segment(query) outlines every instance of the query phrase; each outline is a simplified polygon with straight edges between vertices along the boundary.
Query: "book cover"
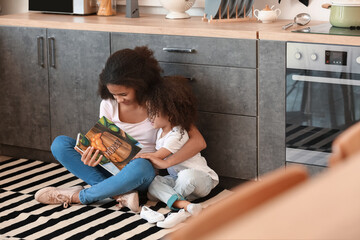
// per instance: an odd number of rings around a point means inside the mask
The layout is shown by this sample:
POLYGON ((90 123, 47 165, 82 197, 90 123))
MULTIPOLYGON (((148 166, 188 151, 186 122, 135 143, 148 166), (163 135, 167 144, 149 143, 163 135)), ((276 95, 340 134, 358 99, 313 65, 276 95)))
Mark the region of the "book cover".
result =
POLYGON ((76 147, 81 151, 85 151, 89 147, 93 146, 95 150, 99 150, 100 152, 98 156, 103 155, 100 165, 114 175, 121 171, 122 168, 141 150, 142 146, 141 144, 117 126, 110 120, 105 117, 101 117, 98 121, 85 135, 79 133, 77 137, 76 147))

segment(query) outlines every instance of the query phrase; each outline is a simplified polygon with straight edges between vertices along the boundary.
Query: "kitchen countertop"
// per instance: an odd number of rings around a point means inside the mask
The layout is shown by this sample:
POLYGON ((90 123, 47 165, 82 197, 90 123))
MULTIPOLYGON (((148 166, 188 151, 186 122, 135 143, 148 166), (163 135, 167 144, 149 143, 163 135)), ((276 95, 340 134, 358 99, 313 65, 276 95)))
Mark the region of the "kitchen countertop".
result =
MULTIPOLYGON (((287 41, 310 42, 353 45, 360 46, 360 37, 352 36, 327 35, 317 34, 295 33, 290 31, 303 28, 303 26, 294 26, 286 30, 282 30, 282 26, 293 20, 279 20, 273 23, 268 24, 264 24, 260 22, 234 22, 226 23, 212 22, 214 23, 203 22, 201 17, 196 16, 189 19, 173 20, 165 19, 164 15, 157 15, 143 14, 138 18, 126 18, 124 13, 119 13, 115 16, 105 17, 94 15, 84 16, 51 14, 45 14, 37 12, 30 12, 26 13, 0 16, 0 25, 13 26, 50 28, 115 32, 120 32, 173 35, 232 38, 253 39, 287 41)), ((312 21, 306 26, 313 26, 325 23, 320 21, 312 21)))

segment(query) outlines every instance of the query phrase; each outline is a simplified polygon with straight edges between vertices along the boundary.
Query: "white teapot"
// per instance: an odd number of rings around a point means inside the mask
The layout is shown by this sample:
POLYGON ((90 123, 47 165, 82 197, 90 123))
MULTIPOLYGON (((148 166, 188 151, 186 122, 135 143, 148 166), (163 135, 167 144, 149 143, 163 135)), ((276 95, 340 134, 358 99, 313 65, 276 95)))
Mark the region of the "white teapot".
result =
POLYGON ((254 11, 254 15, 256 18, 264 23, 270 23, 276 20, 281 13, 281 11, 282 10, 278 9, 273 10, 274 6, 273 5, 270 9, 268 5, 266 5, 266 7, 262 10, 255 9, 254 11))

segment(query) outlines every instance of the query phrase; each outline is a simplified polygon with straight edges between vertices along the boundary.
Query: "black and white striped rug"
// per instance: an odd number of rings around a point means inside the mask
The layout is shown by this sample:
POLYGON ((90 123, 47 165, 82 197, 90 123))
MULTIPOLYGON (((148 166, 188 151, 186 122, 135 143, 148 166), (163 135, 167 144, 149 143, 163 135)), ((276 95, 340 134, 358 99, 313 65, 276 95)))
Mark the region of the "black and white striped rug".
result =
MULTIPOLYGON (((57 239, 61 240, 68 239, 87 239, 91 240, 98 239, 160 239, 170 232, 182 226, 185 222, 172 229, 163 229, 159 228, 154 224, 150 224, 145 220, 141 219, 139 215, 132 212, 127 208, 117 209, 115 200, 109 199, 105 200, 88 205, 74 205, 65 209, 59 205, 47 205, 41 204, 34 200, 34 195, 37 190, 47 186, 64 187, 68 187, 76 185, 87 186, 83 181, 78 179, 59 164, 51 163, 45 163, 37 160, 9 158, 0 156, 0 169, 1 173, 0 180, 0 195, 1 199, 0 212, 0 239, 57 239)), ((218 187, 213 190, 211 194, 205 198, 196 200, 206 207, 228 196, 231 192, 218 187)), ((144 198, 142 203, 163 214, 167 214, 170 210, 162 203, 148 201, 144 198)))

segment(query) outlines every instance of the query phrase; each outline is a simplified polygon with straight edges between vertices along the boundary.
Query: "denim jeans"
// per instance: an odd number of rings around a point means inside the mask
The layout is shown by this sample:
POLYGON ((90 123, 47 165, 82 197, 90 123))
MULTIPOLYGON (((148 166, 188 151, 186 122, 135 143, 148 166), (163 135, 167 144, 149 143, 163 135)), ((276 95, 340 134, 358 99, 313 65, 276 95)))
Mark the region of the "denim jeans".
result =
POLYGON ((83 189, 80 193, 79 197, 82 204, 88 204, 100 200, 129 192, 133 190, 146 191, 155 176, 155 172, 153 167, 149 161, 145 159, 139 158, 130 161, 115 177, 100 166, 92 167, 85 165, 81 160, 81 156, 74 148, 76 140, 66 136, 57 136, 53 142, 51 148, 52 153, 57 160, 70 172, 91 186, 90 188, 83 189))
POLYGON ((186 169, 179 172, 177 177, 167 176, 156 176, 152 182, 149 187, 149 192, 151 196, 156 198, 167 204, 170 209, 177 210, 172 207, 173 203, 178 200, 185 200, 191 201, 201 197, 205 197, 209 194, 213 187, 213 181, 209 174, 195 169, 186 169))

